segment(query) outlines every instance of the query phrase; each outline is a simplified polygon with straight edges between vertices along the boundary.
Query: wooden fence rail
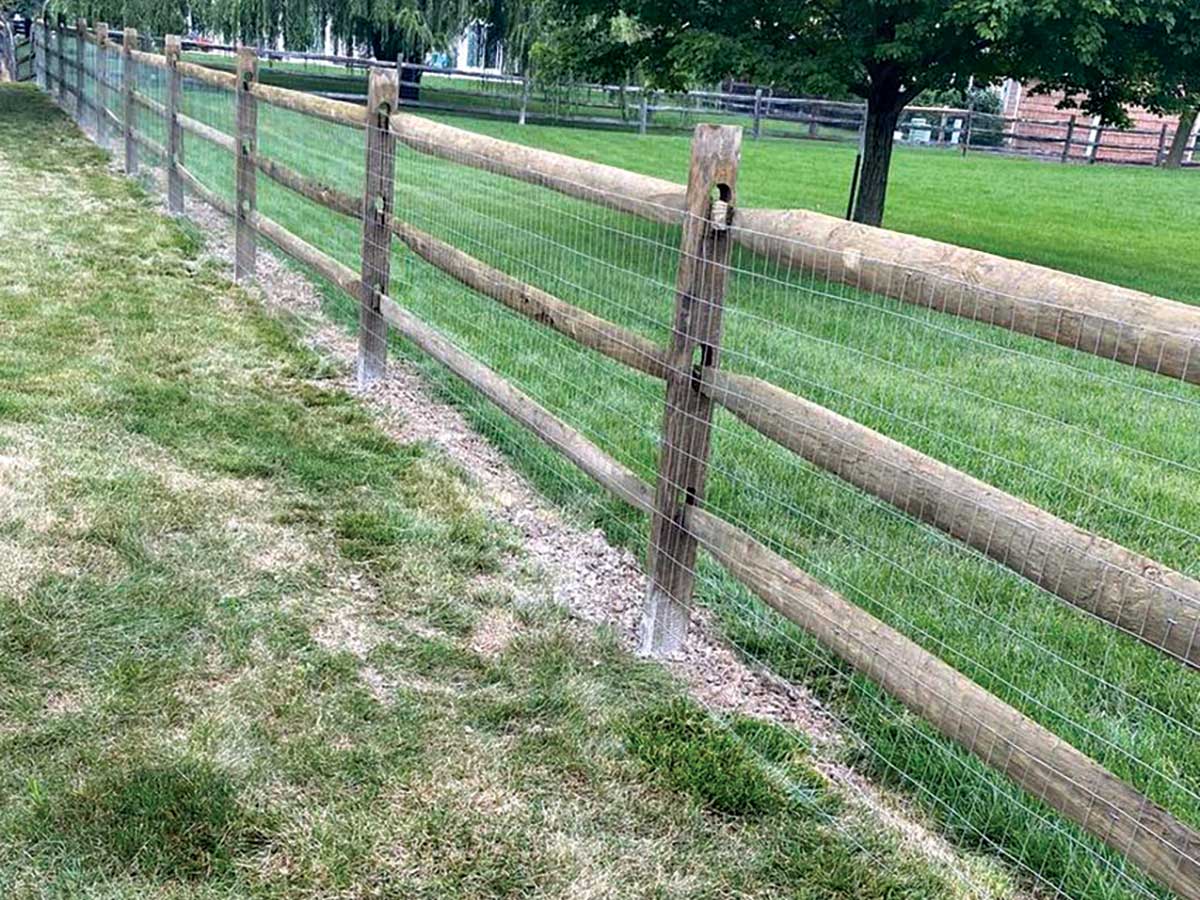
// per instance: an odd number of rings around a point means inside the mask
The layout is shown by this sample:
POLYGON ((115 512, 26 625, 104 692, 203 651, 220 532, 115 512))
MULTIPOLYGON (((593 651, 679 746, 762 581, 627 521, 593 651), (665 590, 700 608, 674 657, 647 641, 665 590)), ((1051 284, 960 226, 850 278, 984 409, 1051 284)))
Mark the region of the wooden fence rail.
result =
MULTIPOLYGON (((1200 307, 1046 268, 924 238, 896 233, 805 210, 739 209, 734 216, 733 241, 780 264, 921 307, 1011 330, 1200 385, 1200 307)), ((401 141, 420 152, 537 185, 661 223, 679 224, 684 208, 684 188, 672 182, 492 138, 402 112, 393 117, 393 129, 401 141)))
MULTIPOLYGON (((181 115, 174 99, 156 109, 168 117, 168 135, 192 133, 230 152, 237 190, 232 202, 211 190, 187 168, 173 136, 165 149, 137 131, 133 28, 123 33, 125 153, 130 172, 137 168, 137 144, 163 154, 183 188, 236 220, 238 277, 252 276, 254 241, 260 236, 331 281, 390 327, 447 368, 621 499, 661 524, 651 554, 699 546, 770 606, 943 734, 1187 900, 1200 900, 1200 833, 1105 768, 935 656, 702 506, 710 405, 719 404, 763 435, 848 482, 1002 563, 1068 601, 1195 666, 1200 584, 763 380, 719 369, 720 305, 730 244, 737 242, 775 257, 812 223, 790 211, 737 211, 734 192, 741 129, 703 125, 697 132, 688 187, 475 136, 394 111, 395 73, 372 73, 375 99, 367 109, 255 83, 253 53, 240 54, 238 76, 226 82, 236 109, 237 135, 232 137, 181 115), (684 224, 672 344, 664 347, 501 272, 392 215, 392 141, 657 221, 684 224), (387 261, 392 235, 427 262, 486 297, 668 385, 657 491, 542 406, 387 297, 387 261), (358 199, 257 153, 257 101, 368 130, 366 180, 358 199), (255 209, 256 178, 259 174, 363 225, 362 266, 354 271, 255 209)), ((867 246, 895 253, 910 240, 854 226, 847 237, 826 235, 820 252, 841 254, 843 267, 858 248, 839 243, 859 235, 867 246)), ((651 555, 652 586, 683 610, 692 600, 690 583, 664 580, 651 555)), ((1147 329, 1169 315, 1168 301, 1150 297, 1140 305, 1129 302, 1147 329)), ((1000 277, 975 257, 977 283, 1000 277)), ((923 296, 934 288, 906 263, 923 296)), ((1197 370, 1184 361, 1175 374, 1193 382, 1197 370)), ((1178 346, 1158 345, 1160 360, 1173 359, 1178 346)), ((62 30, 49 55, 57 50, 62 89, 62 30)), ((1086 280, 1052 273, 1078 290, 1086 280)), ((181 78, 192 77, 180 61, 172 65, 181 78)), ((360 363, 379 349, 360 346, 360 363)), ((1025 321, 1012 308, 1011 329, 1025 321)), ((657 650, 672 647, 668 640, 650 642, 657 650)), ((1120 290, 1103 285, 1114 304, 1120 290)), ((367 361, 381 372, 381 355, 367 361)))

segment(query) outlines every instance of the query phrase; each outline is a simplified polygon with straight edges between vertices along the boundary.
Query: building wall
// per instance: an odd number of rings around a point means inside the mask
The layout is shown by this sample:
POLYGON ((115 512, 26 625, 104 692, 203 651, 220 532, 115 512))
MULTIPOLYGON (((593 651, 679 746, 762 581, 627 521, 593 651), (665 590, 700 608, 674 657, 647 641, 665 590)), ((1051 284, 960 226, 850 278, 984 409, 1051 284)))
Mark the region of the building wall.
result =
MULTIPOLYGON (((1064 96, 1061 92, 1046 94, 1032 94, 1027 85, 1011 80, 1004 85, 1004 116, 1021 119, 1010 127, 1015 136, 1008 142, 1014 151, 1062 157, 1070 120, 1073 114, 1076 122, 1071 137, 1070 159, 1083 162, 1095 155, 1097 161, 1128 162, 1155 164, 1165 124, 1165 140, 1168 147, 1178 125, 1178 117, 1160 117, 1139 107, 1128 109, 1133 128, 1126 132, 1111 127, 1101 129, 1097 118, 1085 115, 1076 110, 1056 108, 1064 96)), ((1191 162, 1194 151, 1190 151, 1185 160, 1191 162)))

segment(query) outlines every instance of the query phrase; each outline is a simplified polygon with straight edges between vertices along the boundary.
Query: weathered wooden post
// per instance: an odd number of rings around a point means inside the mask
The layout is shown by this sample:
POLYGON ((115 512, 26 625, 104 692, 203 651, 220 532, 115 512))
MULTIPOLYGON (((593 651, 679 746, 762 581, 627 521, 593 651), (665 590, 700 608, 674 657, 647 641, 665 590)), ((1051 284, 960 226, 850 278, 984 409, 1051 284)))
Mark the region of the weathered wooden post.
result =
POLYGON ((647 132, 648 122, 648 90, 643 85, 640 95, 639 120, 639 134, 644 136, 647 132))
POLYGON ((184 202, 183 183, 178 168, 183 156, 183 136, 179 116, 181 104, 181 79, 178 68, 181 52, 181 38, 177 35, 166 35, 164 43, 167 75, 166 96, 166 123, 168 131, 166 168, 167 172, 168 211, 176 215, 184 213, 184 202))
POLYGON ((527 121, 527 113, 530 91, 530 80, 528 75, 522 76, 522 90, 518 124, 524 126, 527 121))
POLYGON ((60 102, 65 102, 65 96, 67 92, 67 86, 65 70, 65 50, 64 46, 65 32, 65 15, 59 14, 57 21, 56 42, 57 64, 57 90, 56 95, 60 102))
POLYGON ((109 76, 108 55, 108 23, 101 22, 96 25, 97 42, 96 61, 96 121, 97 141, 100 146, 107 147, 110 137, 110 126, 108 114, 109 98, 108 80, 109 76))
POLYGON ((1102 124, 1098 124, 1094 130, 1094 139, 1090 140, 1088 159, 1089 165, 1096 163, 1098 155, 1103 139, 1105 128, 1102 124))
POLYGON ((256 178, 257 104, 252 88, 257 79, 257 55, 253 48, 240 47, 237 52, 236 122, 237 142, 235 160, 236 198, 235 221, 235 281, 250 281, 256 276, 256 239, 253 219, 256 211, 256 178))
POLYGON ((967 112, 961 144, 961 154, 965 157, 969 151, 973 133, 974 119, 974 110, 969 106, 967 112))
POLYGON ((1068 120, 1067 129, 1061 160, 1062 163, 1066 163, 1070 160, 1070 156, 1076 123, 1076 117, 1073 113, 1068 120))
POLYGON ((936 142, 939 146, 945 144, 946 140, 947 112, 942 111, 939 122, 937 140, 936 142))
POLYGON ((1165 153, 1168 130, 1167 122, 1163 121, 1155 157, 1154 167, 1161 167, 1165 153))
POLYGON ((680 649, 686 638, 694 584, 697 544, 687 527, 687 508, 703 502, 711 433, 712 403, 700 389, 705 370, 718 367, 723 306, 731 244, 730 230, 742 139, 741 127, 704 125, 695 128, 677 275, 674 331, 668 357, 665 413, 648 564, 649 584, 639 642, 642 654, 665 655, 680 649))
POLYGON ((75 57, 76 65, 75 92, 76 96, 75 117, 78 124, 82 127, 84 126, 87 107, 84 93, 85 89, 84 67, 87 30, 87 24, 85 18, 79 17, 76 21, 76 52, 75 57))
POLYGON ((755 92, 753 110, 753 120, 752 133, 753 139, 758 140, 761 135, 762 100, 763 94, 762 87, 758 87, 755 92))
POLYGON ((138 154, 134 134, 136 127, 136 109, 133 96, 136 79, 135 64, 131 53, 137 42, 137 29, 126 27, 123 32, 122 86, 123 90, 123 124, 125 171, 126 175, 136 175, 138 170, 138 154))
POLYGON ((387 326, 380 310, 380 297, 389 290, 391 247, 391 223, 394 204, 395 136, 390 130, 389 116, 399 104, 399 86, 395 71, 373 67, 369 73, 361 262, 361 285, 357 382, 361 388, 385 375, 387 359, 387 326))

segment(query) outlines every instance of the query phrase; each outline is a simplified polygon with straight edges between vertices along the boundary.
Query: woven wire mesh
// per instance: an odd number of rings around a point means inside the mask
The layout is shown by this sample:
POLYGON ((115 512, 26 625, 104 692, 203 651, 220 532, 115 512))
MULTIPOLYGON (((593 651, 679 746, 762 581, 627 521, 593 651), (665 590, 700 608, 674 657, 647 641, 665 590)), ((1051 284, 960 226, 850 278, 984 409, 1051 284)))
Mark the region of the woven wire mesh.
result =
MULTIPOLYGON (((886 278, 903 279, 903 269, 861 265, 859 278, 834 277, 818 247, 794 243, 789 262, 737 248, 728 267, 722 367, 757 377, 1185 574, 1200 566, 1200 508, 1194 491, 1200 460, 1194 441, 1200 408, 1193 386, 923 306, 886 278)), ((851 469, 860 450, 834 441, 822 465, 796 457, 719 408, 715 414, 706 508, 728 520, 1093 758, 1185 822, 1200 825, 1200 717, 1192 671, 1021 576, 977 541, 953 539, 893 501, 912 473, 891 470, 892 491, 865 492, 834 473, 851 469)), ((797 745, 860 811, 878 805, 862 774, 897 791, 964 849, 985 851, 1002 863, 964 868, 955 875, 970 892, 995 876, 1068 897, 1155 896, 1157 889, 1120 856, 922 722, 701 555, 695 613, 751 664, 796 685, 827 732, 814 749, 797 733, 797 745)), ((409 140, 396 153, 395 217, 494 268, 663 346, 672 332, 681 228, 637 219, 619 210, 642 197, 593 196, 593 203, 482 170, 487 159, 409 140)), ((390 296, 650 484, 656 478, 663 408, 663 384, 589 350, 463 285, 393 240, 390 296)), ((603 493, 594 483, 404 342, 393 340, 393 353, 421 368, 544 493, 640 556, 647 552, 648 517, 603 493)), ((365 132, 259 104, 257 153, 352 197, 362 194, 365 132)), ((363 249, 361 225, 258 176, 258 210, 356 272, 363 249)), ((191 133, 184 134, 187 170, 222 198, 234 199, 230 153, 191 133)), ((234 134, 234 94, 184 79, 184 113, 226 134, 234 134)), ((902 839, 877 844, 852 814, 823 812, 823 821, 860 847, 873 866, 897 866, 902 839)), ((327 314, 352 329, 358 321, 358 299, 327 290, 327 314)), ((163 104, 162 70, 136 63, 138 92, 163 104)), ((1045 553, 1051 539, 1030 522, 1005 520, 1045 553)), ((161 118, 141 107, 137 124, 164 144, 161 118)), ((1155 572, 1124 572, 1130 583, 1154 580, 1155 572)), ((813 423, 797 419, 782 424, 800 434, 813 423)), ((121 56, 110 52, 110 69, 119 83, 121 56)))

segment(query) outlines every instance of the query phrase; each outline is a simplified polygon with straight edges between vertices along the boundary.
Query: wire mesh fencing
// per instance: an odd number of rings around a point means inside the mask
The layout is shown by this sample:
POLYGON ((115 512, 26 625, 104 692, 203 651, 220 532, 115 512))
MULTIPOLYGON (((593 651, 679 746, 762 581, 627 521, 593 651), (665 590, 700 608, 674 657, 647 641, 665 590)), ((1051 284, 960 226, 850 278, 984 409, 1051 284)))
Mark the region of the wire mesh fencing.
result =
MULTIPOLYGON (((914 819, 954 841, 947 892, 973 896, 1021 891, 1077 898, 1200 896, 1200 714, 1195 669, 1200 663, 1200 479, 1200 394, 1200 334, 1192 313, 1161 300, 1162 315, 1136 319, 1014 280, 1002 289, 917 264, 922 249, 895 236, 896 258, 785 234, 779 219, 738 208, 733 178, 703 184, 696 158, 688 189, 467 135, 377 103, 368 111, 267 86, 238 66, 227 80, 181 68, 182 159, 189 188, 328 281, 322 313, 349 330, 418 366, 549 497, 651 562, 651 586, 670 568, 696 587, 670 594, 699 632, 714 632, 754 668, 795 687, 793 748, 840 788, 847 805, 808 811, 858 846, 874 867, 901 872, 908 856, 930 851, 899 829, 872 829, 880 784, 903 798, 914 819), (248 159, 257 175, 252 198, 234 173, 248 159), (235 110, 252 101, 253 125, 235 110)), ((101 98, 151 168, 168 142, 166 63, 100 47, 112 86, 131 80, 125 103, 101 98)), ((778 746, 750 731, 737 733, 766 764, 778 762, 778 746)), ((72 46, 59 34, 47 67, 72 46)))

